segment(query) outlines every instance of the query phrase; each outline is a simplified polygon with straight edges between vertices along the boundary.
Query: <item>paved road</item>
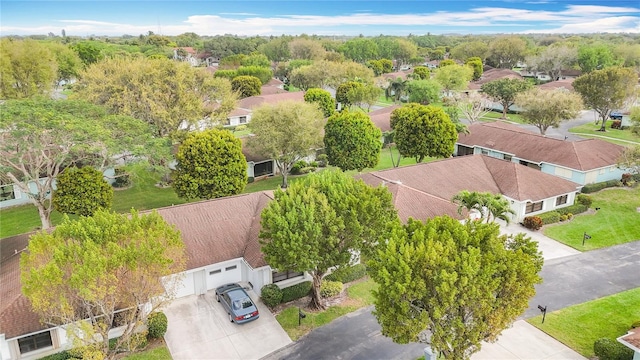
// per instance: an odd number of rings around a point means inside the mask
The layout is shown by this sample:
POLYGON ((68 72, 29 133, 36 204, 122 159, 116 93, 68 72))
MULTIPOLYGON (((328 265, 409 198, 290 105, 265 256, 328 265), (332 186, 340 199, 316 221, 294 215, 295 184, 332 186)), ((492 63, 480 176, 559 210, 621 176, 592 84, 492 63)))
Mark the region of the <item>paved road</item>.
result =
MULTIPOLYGON (((537 294, 530 302, 530 307, 522 318, 529 318, 540 314, 537 305, 546 305, 552 311, 630 289, 640 287, 640 241, 634 242, 546 261, 541 274, 545 281, 537 287, 537 294)), ((366 308, 341 318, 312 332, 297 342, 264 358, 264 360, 297 359, 415 359, 422 355, 422 344, 397 345, 381 335, 379 326, 371 313, 371 308, 366 308)))

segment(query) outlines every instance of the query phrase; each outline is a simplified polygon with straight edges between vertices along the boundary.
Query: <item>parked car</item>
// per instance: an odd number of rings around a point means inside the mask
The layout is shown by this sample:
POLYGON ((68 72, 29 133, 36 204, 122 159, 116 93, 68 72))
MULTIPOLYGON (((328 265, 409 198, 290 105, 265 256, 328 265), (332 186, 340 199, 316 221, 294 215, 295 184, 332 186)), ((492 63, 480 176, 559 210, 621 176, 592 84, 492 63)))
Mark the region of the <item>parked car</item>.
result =
POLYGON ((611 112, 610 115, 610 119, 617 120, 622 120, 623 116, 624 115, 620 112, 611 112))
POLYGON ((216 300, 222 304, 229 316, 230 321, 239 324, 255 320, 259 318, 259 312, 257 307, 243 288, 238 283, 231 283, 219 287, 215 289, 216 300))

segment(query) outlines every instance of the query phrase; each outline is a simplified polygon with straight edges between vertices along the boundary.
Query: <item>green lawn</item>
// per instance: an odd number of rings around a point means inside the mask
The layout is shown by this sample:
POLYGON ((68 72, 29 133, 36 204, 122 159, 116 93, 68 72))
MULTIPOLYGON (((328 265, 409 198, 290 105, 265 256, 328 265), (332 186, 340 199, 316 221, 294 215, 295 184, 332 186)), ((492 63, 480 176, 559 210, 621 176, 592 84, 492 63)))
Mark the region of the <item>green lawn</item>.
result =
POLYGON ((637 210, 640 205, 640 185, 632 189, 628 188, 621 188, 605 189, 591 195, 593 199, 592 208, 601 208, 594 214, 581 214, 576 216, 569 222, 544 227, 543 230, 545 235, 568 245, 580 251, 590 250, 628 242, 640 239, 640 214, 637 210), (582 244, 583 236, 585 232, 592 237, 586 241, 584 248, 582 244))
POLYGON ((126 360, 172 360, 171 354, 166 346, 162 346, 153 349, 144 351, 137 353, 131 354, 123 358, 126 360))
POLYGON ((625 334, 630 328, 631 323, 640 319, 640 307, 636 306, 640 303, 640 288, 634 289, 549 313, 546 315, 545 324, 540 323, 543 317, 539 316, 526 321, 588 358, 593 358, 593 343, 598 339, 603 337, 614 339, 625 334))
POLYGON ((371 279, 355 284, 347 289, 348 299, 341 304, 330 307, 324 311, 315 312, 303 310, 307 317, 301 320, 301 325, 298 325, 298 307, 288 307, 275 317, 292 340, 296 340, 318 327, 325 325, 342 316, 358 309, 372 304, 373 300, 371 292, 377 285, 371 279))
MULTIPOLYGON (((585 124, 569 129, 570 132, 578 134, 582 136, 596 137, 605 140, 615 142, 615 140, 620 140, 631 141, 640 144, 640 136, 636 135, 629 130, 611 129, 610 126, 612 121, 608 121, 606 127, 606 132, 597 131, 602 126, 591 123, 585 124)), ((617 144, 628 145, 631 143, 625 142, 616 142, 617 144)))
MULTIPOLYGON (((479 119, 482 121, 486 121, 503 120, 502 117, 502 112, 491 111, 484 116, 479 119)), ((525 122, 519 114, 507 114, 507 117, 508 121, 509 121, 521 124, 525 124, 525 122)))

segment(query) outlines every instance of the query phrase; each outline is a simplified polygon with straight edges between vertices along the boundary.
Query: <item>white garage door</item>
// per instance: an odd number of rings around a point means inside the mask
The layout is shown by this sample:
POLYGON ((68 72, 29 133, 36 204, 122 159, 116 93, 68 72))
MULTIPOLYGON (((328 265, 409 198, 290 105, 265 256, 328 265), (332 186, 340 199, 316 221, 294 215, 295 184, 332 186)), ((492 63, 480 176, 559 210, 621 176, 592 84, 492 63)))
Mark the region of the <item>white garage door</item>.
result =
POLYGON ((229 283, 236 283, 242 281, 242 272, 240 263, 229 263, 224 265, 213 267, 207 269, 207 286, 209 290, 214 289, 219 286, 229 283))

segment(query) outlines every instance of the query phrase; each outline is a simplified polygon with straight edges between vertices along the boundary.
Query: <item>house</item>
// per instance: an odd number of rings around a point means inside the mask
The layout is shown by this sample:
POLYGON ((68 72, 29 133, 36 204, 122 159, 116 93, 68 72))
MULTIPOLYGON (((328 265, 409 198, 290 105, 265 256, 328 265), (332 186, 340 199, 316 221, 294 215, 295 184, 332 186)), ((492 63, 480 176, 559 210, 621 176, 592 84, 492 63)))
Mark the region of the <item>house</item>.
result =
POLYGON ((517 126, 503 122, 478 123, 468 126, 469 134, 459 134, 455 149, 454 155, 459 156, 475 154, 482 154, 527 166, 548 174, 554 175, 583 185, 611 180, 621 179, 624 172, 616 166, 620 154, 624 151, 624 147, 597 139, 589 139, 574 141, 568 141, 546 137, 523 129, 517 126))
POLYGON ((191 47, 181 47, 173 49, 173 59, 176 60, 187 62, 194 67, 199 65, 200 61, 197 55, 197 51, 191 47))
POLYGON ((237 126, 243 124, 249 123, 250 121, 252 111, 259 106, 266 103, 273 104, 283 101, 291 100, 294 101, 304 101, 304 91, 299 91, 297 92, 281 92, 270 94, 264 94, 245 98, 240 100, 237 107, 230 113, 224 126, 229 127, 237 126))
POLYGON ((401 219, 405 221, 410 217, 422 220, 436 216, 445 215, 460 219, 465 218, 457 213, 457 206, 451 202, 452 197, 463 190, 501 194, 509 201, 515 213, 511 219, 515 221, 522 221, 524 217, 568 206, 573 205, 576 194, 582 188, 579 184, 514 163, 482 155, 458 157, 368 173, 357 176, 372 186, 386 185, 393 195, 393 200, 401 219))
MULTIPOLYGON (((180 274, 181 284, 177 291, 176 297, 202 294, 223 284, 231 282, 244 282, 258 291, 263 285, 274 283, 283 287, 310 280, 309 276, 299 272, 275 271, 266 264, 258 240, 261 210, 274 198, 270 192, 259 192, 157 209, 158 213, 169 223, 175 225, 182 235, 187 254, 186 270, 180 274)), ((0 240, 0 282, 2 286, 2 300, 0 304, 0 356, 1 360, 22 359, 36 359, 72 346, 64 327, 52 327, 41 324, 37 315, 31 311, 29 302, 21 293, 19 260, 20 254, 27 246, 30 233, 0 240)), ((119 336, 117 328, 110 336, 119 336)))
POLYGON ((524 78, 519 73, 509 69, 491 68, 484 71, 480 79, 469 83, 468 89, 472 91, 476 91, 480 90, 482 85, 489 82, 497 80, 506 78, 513 79, 518 79, 522 80, 524 78))
POLYGON ((569 91, 573 91, 574 89, 572 84, 575 79, 573 78, 566 78, 568 79, 564 79, 548 82, 544 84, 538 85, 538 89, 548 90, 565 89, 569 91))
POLYGON ((391 113, 396 109, 401 107, 401 105, 392 105, 375 110, 368 113, 371 119, 375 126, 379 128, 383 133, 391 131, 390 121, 391 113))
POLYGON ((633 360, 640 360, 640 328, 635 328, 631 330, 625 335, 621 336, 617 338, 617 341, 621 343, 627 347, 633 350, 634 352, 633 360))
POLYGON ((269 157, 261 155, 249 147, 247 145, 247 137, 241 138, 242 144, 242 151, 246 159, 248 166, 247 174, 250 182, 271 176, 277 175, 278 169, 275 160, 269 157))

